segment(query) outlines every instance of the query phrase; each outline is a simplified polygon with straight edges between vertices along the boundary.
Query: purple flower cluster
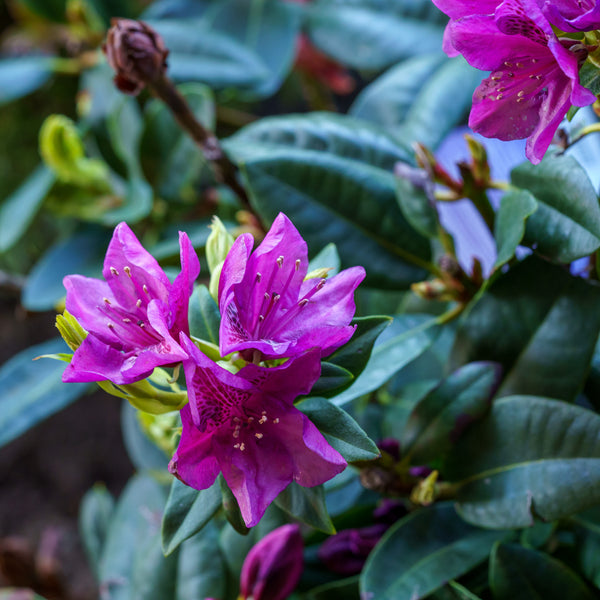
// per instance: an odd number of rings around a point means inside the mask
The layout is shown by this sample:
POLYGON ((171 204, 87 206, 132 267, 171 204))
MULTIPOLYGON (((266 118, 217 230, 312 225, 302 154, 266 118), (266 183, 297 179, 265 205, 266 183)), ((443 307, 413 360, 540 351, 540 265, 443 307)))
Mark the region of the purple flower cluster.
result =
POLYGON ((587 57, 587 47, 578 40, 557 36, 553 27, 568 32, 580 32, 600 27, 600 5, 592 0, 571 1, 525 0, 432 0, 450 19, 444 38, 444 49, 451 57, 461 53, 472 66, 492 73, 475 90, 469 125, 475 131, 485 136, 506 140, 527 138, 526 155, 534 164, 541 161, 560 123, 572 105, 580 107, 593 103, 597 97, 579 83, 579 68, 587 57))
POLYGON ((124 222, 117 226, 107 252, 103 273, 105 281, 74 275, 65 278, 66 308, 88 332, 64 373, 63 381, 110 381, 118 385, 134 383, 149 376, 155 367, 183 365, 190 402, 181 411, 183 429, 179 445, 168 469, 183 482, 199 490, 211 486, 221 472, 238 501, 246 525, 255 526, 272 500, 293 480, 304 486, 315 486, 330 479, 346 467, 344 458, 330 446, 312 422, 293 405, 297 396, 308 393, 320 375, 321 360, 348 341, 356 328, 350 325, 355 309, 353 293, 366 274, 361 266, 348 269, 331 278, 306 278, 308 266, 307 246, 289 219, 281 213, 255 252, 250 234, 240 235, 227 256, 221 272, 219 291, 221 356, 232 360, 215 362, 202 353, 190 337, 187 306, 201 266, 187 236, 180 232, 182 270, 173 284, 124 222), (242 361, 242 369, 233 368, 242 361))

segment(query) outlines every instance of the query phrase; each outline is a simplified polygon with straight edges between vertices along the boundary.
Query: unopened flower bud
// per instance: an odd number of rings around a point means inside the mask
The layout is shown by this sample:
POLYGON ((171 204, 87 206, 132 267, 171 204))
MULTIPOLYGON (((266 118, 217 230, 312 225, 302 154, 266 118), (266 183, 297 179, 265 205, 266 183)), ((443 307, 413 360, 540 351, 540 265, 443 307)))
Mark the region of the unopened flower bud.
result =
POLYGON ((65 310, 63 314, 56 317, 56 326, 60 334, 71 350, 76 351, 87 336, 87 333, 79 323, 76 318, 65 310))
POLYGON ((207 240, 206 247, 206 256, 211 277, 209 286, 209 290, 213 298, 218 302, 218 289, 221 272, 225 259, 234 242, 234 238, 227 230, 219 218, 215 216, 210 226, 211 232, 207 240))
POLYGON ((129 19, 113 18, 103 49, 110 65, 116 72, 114 80, 118 89, 124 93, 132 95, 137 95, 147 83, 155 82, 165 73, 168 51, 160 35, 144 22, 129 19))
POLYGON ((303 542, 298 525, 294 524, 289 524, 280 527, 271 532, 255 545, 248 554, 242 567, 241 578, 240 600, 285 600, 292 593, 300 578, 303 568, 303 542))

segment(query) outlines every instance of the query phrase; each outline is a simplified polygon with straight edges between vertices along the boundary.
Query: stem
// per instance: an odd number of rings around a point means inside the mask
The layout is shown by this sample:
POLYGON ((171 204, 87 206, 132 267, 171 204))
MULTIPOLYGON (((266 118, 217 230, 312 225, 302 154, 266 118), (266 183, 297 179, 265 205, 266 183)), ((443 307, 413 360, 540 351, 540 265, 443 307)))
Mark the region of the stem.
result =
POLYGON ((463 303, 460 303, 455 306, 436 318, 436 324, 440 325, 444 325, 457 318, 463 312, 467 305, 463 303))
POLYGON ((179 124, 192 138, 199 147, 207 161, 211 163, 216 179, 229 187, 238 197, 246 209, 254 214, 246 191, 237 179, 237 167, 227 156, 214 133, 203 126, 196 118, 185 99, 180 93, 169 78, 164 75, 154 82, 148 82, 148 87, 152 94, 166 104, 179 124))
POLYGON ((570 142, 565 150, 571 147, 582 139, 586 136, 591 133, 600 132, 600 123, 595 123, 585 127, 581 129, 578 135, 570 142))
POLYGON ((492 234, 494 233, 495 213, 485 192, 481 192, 480 194, 474 194, 470 199, 475 207, 478 211, 492 234))

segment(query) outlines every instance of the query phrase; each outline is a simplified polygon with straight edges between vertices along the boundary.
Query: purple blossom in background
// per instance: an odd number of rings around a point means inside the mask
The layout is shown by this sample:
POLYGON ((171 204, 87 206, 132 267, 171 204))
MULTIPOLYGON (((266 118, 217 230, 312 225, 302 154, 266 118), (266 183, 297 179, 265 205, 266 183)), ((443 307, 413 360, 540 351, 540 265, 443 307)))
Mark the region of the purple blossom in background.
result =
POLYGON ((550 22, 561 30, 567 32, 583 32, 593 30, 600 28, 600 5, 594 0, 545 0, 542 7, 544 13, 550 22))
POLYGON ((355 312, 354 291, 365 276, 364 268, 358 266, 347 269, 330 279, 316 278, 304 280, 308 270, 308 256, 306 243, 288 218, 280 212, 261 244, 252 253, 253 239, 249 233, 237 238, 225 261, 220 278, 219 302, 222 318, 220 329, 220 346, 222 357, 238 350, 247 361, 258 359, 271 359, 296 356, 312 348, 319 348, 321 357, 326 356, 347 342, 354 333, 355 327, 349 325, 355 312))
MULTIPOLYGON (((436 203, 442 225, 454 238, 458 261, 466 272, 471 272, 474 257, 481 262, 483 274, 487 277, 491 272, 497 256, 496 244, 491 232, 470 200, 465 199, 453 202, 440 202, 436 203)), ((469 160, 469 151, 463 135, 469 134, 484 145, 488 156, 492 179, 498 181, 509 181, 510 171, 524 160, 525 141, 521 140, 505 142, 495 139, 487 139, 472 132, 467 126, 454 129, 442 142, 436 152, 436 156, 442 166, 452 175, 456 177, 461 176, 456 163, 469 160)), ((497 190, 489 190, 488 195, 495 209, 499 208, 500 198, 504 192, 497 190)))
POLYGON ((300 578, 303 568, 303 542, 298 524, 287 524, 272 531, 252 547, 245 560, 241 571, 240 600, 285 600, 292 593, 300 578))
POLYGON ((194 282, 200 271, 199 260, 186 234, 180 231, 179 238, 182 271, 172 284, 158 263, 142 246, 127 224, 121 222, 115 229, 106 254, 103 271, 105 281, 73 274, 64 278, 66 291, 66 310, 76 317, 88 334, 62 375, 65 382, 83 382, 109 380, 116 384, 126 384, 141 380, 150 375, 155 367, 181 362, 187 355, 178 344, 179 332, 188 333, 188 305, 194 282))
POLYGON ((191 358, 183 361, 190 402, 181 411, 183 430, 179 446, 168 469, 186 484, 196 489, 205 489, 212 485, 220 471, 239 503, 244 522, 250 527, 257 524, 267 507, 284 488, 293 481, 309 488, 329 480, 345 468, 347 462, 328 443, 311 421, 292 404, 297 396, 308 393, 320 374, 319 351, 311 351, 278 367, 267 369, 250 363, 234 375, 202 354, 189 339, 182 335, 182 345, 191 358))
POLYGON ((452 21, 449 25, 453 45, 473 67, 492 72, 475 91, 469 122, 471 128, 485 136, 506 140, 527 138, 526 155, 534 163, 539 163, 552 140, 555 132, 571 105, 584 106, 594 102, 596 96, 579 84, 578 74, 579 64, 588 54, 576 40, 557 40, 551 26, 534 0, 505 0, 496 10, 494 15, 476 14, 452 21))

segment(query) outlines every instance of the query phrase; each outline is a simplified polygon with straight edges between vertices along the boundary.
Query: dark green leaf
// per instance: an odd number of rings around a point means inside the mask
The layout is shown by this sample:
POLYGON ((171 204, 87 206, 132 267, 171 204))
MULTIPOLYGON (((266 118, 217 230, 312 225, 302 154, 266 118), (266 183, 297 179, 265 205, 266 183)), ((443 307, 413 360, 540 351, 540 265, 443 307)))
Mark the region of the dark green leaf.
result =
POLYGON ((308 21, 308 32, 314 44, 328 55, 347 65, 358 69, 379 70, 410 56, 417 54, 424 48, 440 48, 443 29, 443 18, 437 11, 429 10, 429 20, 421 13, 411 14, 410 7, 417 3, 405 3, 391 2, 375 4, 366 0, 350 2, 334 2, 325 0, 311 4, 308 21))
POLYGON ((450 581, 448 585, 450 586, 457 596, 458 600, 481 600, 480 597, 473 593, 468 589, 464 586, 455 581, 450 581))
POLYGON ((278 150, 293 149, 314 151, 333 155, 391 171, 397 161, 411 161, 412 151, 400 142, 391 138, 384 129, 348 116, 329 113, 314 112, 306 115, 288 115, 264 118, 243 128, 224 143, 226 149, 236 161, 253 160, 259 151, 267 157, 278 150))
POLYGON ((322 268, 330 269, 327 276, 332 277, 340 271, 341 262, 335 244, 329 243, 314 257, 309 261, 308 272, 309 273, 318 269, 324 269, 322 268))
POLYGON ((518 393, 541 395, 572 401, 581 388, 589 367, 600 328, 600 289, 579 278, 571 277, 567 271, 534 257, 530 257, 496 280, 464 319, 458 331, 451 359, 454 366, 478 360, 489 360, 501 363, 505 371, 505 377, 499 391, 502 396, 518 393))
POLYGON ((442 503, 414 512, 396 523, 386 533, 369 557, 360 578, 361 595, 379 600, 419 600, 442 586, 449 580, 464 574, 486 558, 494 543, 506 536, 505 532, 484 530, 470 526, 458 517, 451 503, 442 503))
POLYGON ((488 411, 493 396, 499 384, 501 373, 499 364, 481 362, 468 364, 452 374, 424 397, 413 409, 401 435, 403 456, 410 455, 412 464, 425 464, 442 457, 458 439, 465 429, 474 421, 481 418, 488 411))
POLYGON ((362 264, 367 270, 366 281, 373 285, 403 290, 411 283, 424 277, 430 254, 429 243, 409 226, 398 208, 395 198, 395 181, 392 174, 357 161, 345 159, 322 152, 289 149, 274 152, 268 157, 252 159, 242 165, 242 171, 247 182, 252 200, 261 215, 270 221, 282 210, 293 221, 311 248, 318 249, 330 242, 335 243, 344 266, 362 264))
POLYGON ((111 235, 105 231, 93 230, 87 230, 75 235, 68 239, 58 243, 49 249, 35 266, 30 273, 23 291, 22 302, 25 308, 34 311, 41 311, 53 309, 57 302, 66 295, 65 289, 62 282, 64 276, 71 274, 79 274, 91 277, 101 276, 104 255, 111 235))
POLYGON ((226 572, 224 560, 218 544, 218 531, 214 524, 210 522, 202 531, 186 541, 180 547, 177 580, 177 592, 173 600, 202 600, 206 598, 224 598, 226 593, 226 572))
POLYGON ((164 558, 160 548, 160 521, 166 495, 163 488, 152 478, 146 475, 136 475, 131 479, 119 499, 106 540, 100 564, 100 585, 110 591, 110 600, 128 600, 133 597, 140 600, 148 600, 173 597, 177 562, 177 556, 164 558))
POLYGON ((580 83, 585 87, 591 90, 596 95, 600 94, 600 72, 596 66, 591 63, 586 61, 579 71, 580 83))
POLYGON ((356 576, 325 584, 311 590, 307 594, 307 600, 360 600, 358 582, 359 578, 356 576))
POLYGON ((30 10, 34 13, 41 16, 54 21, 62 22, 65 20, 66 6, 66 0, 21 0, 22 3, 30 10))
POLYGON ((561 562, 543 553, 514 544, 500 544, 495 547, 490 559, 490 584, 495 600, 563 600, 567 598, 571 600, 593 600, 596 596, 590 591, 582 580, 571 569, 561 562))
POLYGON ((46 166, 39 166, 0 206, 0 253, 4 252, 12 247, 24 234, 40 208, 47 194, 55 181, 55 175, 46 166))
POLYGON ((320 531, 330 534, 335 534, 335 529, 327 511, 323 486, 317 486, 310 488, 300 486, 296 482, 292 482, 275 500, 275 504, 291 516, 303 522, 320 531))
POLYGON ((412 227, 424 236, 430 238, 438 238, 440 231, 439 218, 433 195, 434 185, 426 171, 421 169, 416 169, 404 164, 398 164, 394 170, 397 177, 397 201, 402 212, 412 227), (421 181, 415 181, 416 177, 421 181))
POLYGON ((222 475, 218 477, 218 479, 222 496, 222 504, 225 516, 230 525, 233 527, 236 532, 242 535, 247 535, 250 530, 246 525, 241 513, 240 507, 236 498, 222 475))
POLYGON ((439 332, 439 328, 435 324, 435 319, 428 315, 412 315, 406 314, 395 317, 392 323, 380 336, 375 344, 372 354, 363 372, 351 386, 332 400, 336 405, 341 406, 380 387, 385 383, 396 373, 426 351, 431 345, 439 332))
POLYGON ((301 402, 298 407, 317 427, 332 447, 336 449, 349 462, 373 459, 380 455, 376 445, 359 426, 350 415, 324 398, 311 397, 301 402))
POLYGON ((527 162, 515 168, 511 174, 511 181, 516 187, 528 190, 537 200, 538 208, 527 220, 524 243, 528 245, 534 245, 540 254, 564 262, 569 262, 592 253, 600 247, 600 207, 595 189, 585 171, 573 157, 551 155, 535 166, 527 162))
POLYGON ((34 91, 40 87, 48 80, 52 73, 54 58, 45 56, 25 56, 14 58, 5 58, 0 60, 0 105, 22 97, 34 91))
POLYGON ((79 516, 79 531, 90 565, 97 576, 101 555, 114 511, 114 499, 103 484, 97 484, 86 493, 81 502, 79 516))
POLYGON ((121 427, 123 435, 123 440, 130 459, 138 470, 148 469, 149 470, 162 471, 166 470, 169 458, 158 446, 154 444, 142 429, 138 416, 139 411, 126 401, 122 402, 121 419, 121 427))
POLYGON ((57 338, 29 348, 15 355, 0 368, 0 387, 2 394, 0 417, 0 446, 6 444, 43 420, 67 406, 81 396, 88 388, 88 384, 64 384, 61 377, 65 367, 65 362, 45 358, 34 362, 35 358, 43 355, 64 352, 68 349, 62 339, 57 338))
POLYGON ((351 372, 344 368, 326 361, 321 363, 321 375, 311 390, 311 395, 320 396, 328 396, 336 393, 336 390, 341 391, 351 385, 355 378, 351 372))
POLYGON ((205 285, 200 285, 195 288, 190 298, 189 309, 189 318, 190 334, 196 338, 204 340, 216 345, 220 344, 219 343, 220 312, 208 289, 205 285))
POLYGON ((530 396, 513 396, 495 400, 490 414, 469 429, 450 452, 442 473, 443 477, 457 484, 457 510, 467 521, 486 527, 513 528, 532 526, 535 517, 548 521, 568 516, 600 502, 600 416, 586 409, 560 401, 530 396))
POLYGON ((199 491, 194 489, 174 479, 171 488, 164 511, 162 526, 162 544, 165 555, 169 555, 183 542, 204 528, 221 506, 222 502, 222 496, 219 484, 216 480, 212 487, 199 491))
POLYGON ((533 196, 525 190, 511 190, 502 197, 501 204, 496 216, 494 236, 496 240, 497 252, 497 257, 494 267, 498 268, 507 262, 514 256, 516 248, 521 242, 524 236, 527 219, 537 210, 537 202, 533 196))

